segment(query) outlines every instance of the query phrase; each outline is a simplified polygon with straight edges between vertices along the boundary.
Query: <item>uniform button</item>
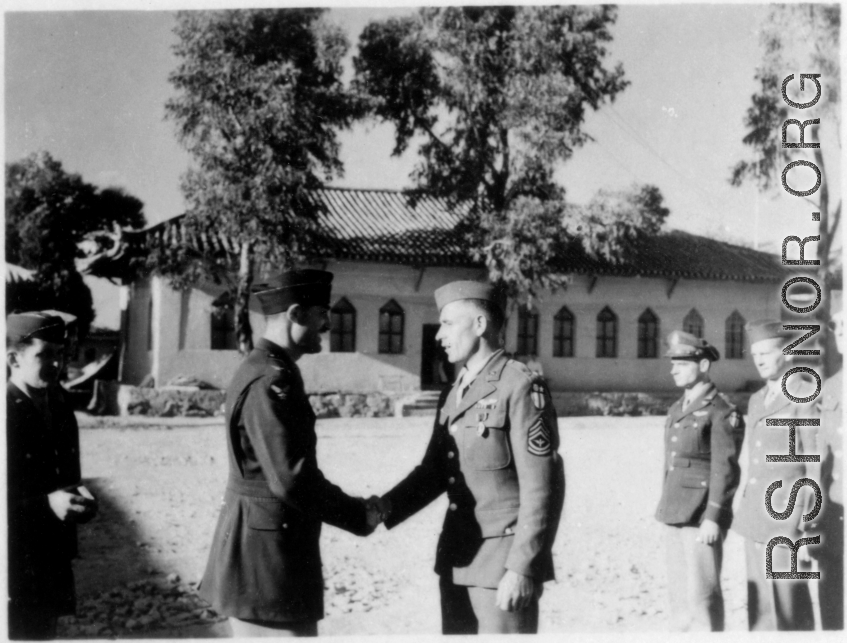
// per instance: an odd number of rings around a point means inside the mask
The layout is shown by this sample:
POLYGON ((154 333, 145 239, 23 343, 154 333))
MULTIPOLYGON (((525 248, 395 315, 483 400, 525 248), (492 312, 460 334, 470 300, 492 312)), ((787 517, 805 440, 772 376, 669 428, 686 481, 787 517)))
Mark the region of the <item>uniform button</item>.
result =
POLYGON ((758 464, 759 462, 760 461, 756 458, 754 458, 752 462, 754 463, 752 464, 758 464))
POLYGON ((27 453, 26 456, 27 459, 31 459, 31 457, 32 457, 30 453, 27 453))
POLYGON ((58 474, 60 473, 60 469, 57 467, 55 471, 56 471, 57 475, 58 474))
POLYGON ((513 529, 509 527, 506 527, 504 531, 505 534, 511 534, 513 533, 513 529))
POLYGON ((452 433, 456 433, 457 429, 458 431, 458 427, 456 424, 452 424, 454 425, 451 425, 449 431, 452 433))
POLYGON ((673 458, 676 454, 676 452, 674 451, 673 452, 672 450, 671 455, 673 458))
POLYGON ((752 478, 749 480, 749 484, 756 484, 757 481, 756 478, 752 478))
POLYGON ((676 442, 678 438, 676 437, 678 436, 672 436, 671 440, 672 442, 676 442))
POLYGON ((456 511, 457 510, 457 506, 455 503, 451 503, 448 508, 452 511, 456 511))
POLYGON ((454 484, 455 482, 455 477, 451 477, 453 476, 449 477, 448 482, 450 484, 454 484))
POLYGON ((669 469, 671 471, 672 471, 676 468, 674 466, 670 466, 669 469))
POLYGON ((833 472, 832 475, 833 480, 840 480, 840 474, 833 472))
POLYGON ((287 523, 284 523, 282 526, 283 529, 287 529, 288 527, 287 523))
POLYGON ((762 445, 761 441, 759 440, 756 441, 756 446, 759 447, 763 446, 762 445))
POLYGON ((677 422, 675 424, 674 422, 674 427, 677 428, 681 425, 679 424, 681 423, 677 422))
POLYGON ((705 481, 701 481, 701 486, 706 486, 707 484, 707 482, 705 481))
POLYGON ((447 453, 447 455, 448 459, 452 459, 455 457, 455 453, 452 451, 451 451, 447 453))

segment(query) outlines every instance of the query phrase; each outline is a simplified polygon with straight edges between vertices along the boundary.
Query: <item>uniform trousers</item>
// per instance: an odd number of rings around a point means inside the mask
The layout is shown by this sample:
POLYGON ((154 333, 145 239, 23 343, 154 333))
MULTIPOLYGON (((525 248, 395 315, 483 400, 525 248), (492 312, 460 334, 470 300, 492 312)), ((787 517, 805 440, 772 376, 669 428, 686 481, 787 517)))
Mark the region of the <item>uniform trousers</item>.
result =
POLYGON ((268 621, 230 618, 229 622, 232 629, 234 638, 286 637, 314 637, 318 635, 317 621, 286 622, 268 621))
POLYGON ((500 609, 496 604, 497 589, 455 585, 450 575, 440 575, 440 587, 443 634, 535 634, 538 630, 539 607, 538 596, 534 596, 529 606, 521 610, 509 612, 500 609))
MULTIPOLYGON (((748 624, 750 631, 806 631, 814 629, 814 617, 808 580, 775 580, 766 578, 766 544, 745 538, 745 552, 747 572, 748 624)), ((772 572, 786 572, 791 570, 791 549, 781 544, 773 548, 772 572)), ((798 560, 797 571, 811 571, 811 565, 798 560)))
MULTIPOLYGON (((842 630, 844 626, 844 505, 830 501, 825 508, 819 526, 822 536, 821 545, 816 547, 819 572, 821 576, 818 582, 818 591, 822 630, 842 630)), ((814 535, 815 531, 809 532, 814 535)))
POLYGON ((724 603, 720 583, 724 532, 711 547, 696 540, 700 527, 668 525, 666 531, 666 552, 671 629, 675 631, 724 631, 724 603))

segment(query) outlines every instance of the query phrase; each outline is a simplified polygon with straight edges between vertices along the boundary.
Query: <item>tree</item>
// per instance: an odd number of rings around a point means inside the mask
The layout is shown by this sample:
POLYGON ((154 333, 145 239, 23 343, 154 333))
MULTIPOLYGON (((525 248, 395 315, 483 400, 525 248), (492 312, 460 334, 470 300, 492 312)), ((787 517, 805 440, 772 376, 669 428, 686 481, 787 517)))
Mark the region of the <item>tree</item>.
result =
POLYGON ((89 233, 116 225, 137 228, 144 226, 143 205, 141 201, 118 188, 99 189, 83 181, 80 175, 67 173, 59 162, 46 152, 32 154, 21 161, 6 164, 6 201, 5 249, 7 261, 35 271, 35 288, 22 294, 23 300, 12 302, 7 297, 7 305, 37 309, 53 308, 70 312, 78 317, 81 337, 85 335, 94 317, 91 294, 76 268, 75 259, 80 255, 77 245, 89 233))
MULTIPOLYGON (((471 202, 471 214, 465 224, 471 254, 488 266, 490 279, 504 285, 513 296, 533 296, 539 288, 554 288, 563 284, 552 263, 562 244, 579 243, 592 255, 620 261, 626 241, 639 233, 583 235, 585 209, 565 207, 564 189, 553 182, 554 170, 591 137, 581 129, 587 108, 596 109, 627 87, 620 64, 610 70, 603 65, 617 10, 609 6, 547 6, 543 7, 466 7, 424 8, 412 17, 370 23, 360 37, 354 88, 367 98, 370 114, 395 126, 395 156, 406 150, 415 135, 425 138, 419 149, 420 162, 412 175, 418 189, 447 199, 448 203, 471 202)), ((612 222, 594 217, 594 224, 627 225, 625 220, 612 222)))
MULTIPOLYGON (((808 200, 820 214, 817 277, 822 290, 822 300, 819 311, 824 320, 829 318, 829 291, 833 282, 840 280, 841 267, 833 251, 841 216, 841 198, 833 205, 827 176, 839 176, 837 165, 835 172, 827 172, 827 167, 840 157, 840 5, 798 5, 773 5, 760 33, 764 54, 755 76, 760 88, 752 97, 744 122, 749 129, 742 142, 752 149, 753 157, 737 164, 732 170, 731 184, 738 186, 747 181, 753 181, 764 191, 781 189, 782 171, 788 163, 799 159, 813 162, 821 171, 821 187, 808 200), (796 76, 787 94, 794 102, 804 103, 813 95, 807 91, 801 96, 794 95, 799 73, 821 73, 822 97, 812 109, 796 109, 786 104, 782 97, 782 81, 792 72, 796 76), (805 128, 805 142, 819 144, 818 148, 784 148, 782 142, 783 123, 788 119, 797 119, 800 123, 813 118, 820 118, 820 125, 811 125, 805 128)), ((787 138, 788 143, 798 142, 797 127, 791 126, 787 138)), ((805 89, 814 91, 814 83, 807 80, 805 89)))
POLYGON ((179 40, 174 51, 181 61, 169 79, 179 94, 166 103, 167 116, 176 122, 178 138, 194 158, 195 164, 182 179, 182 189, 189 205, 184 222, 191 234, 226 237, 231 248, 225 255, 212 251, 190 254, 184 247, 151 257, 151 264, 177 287, 186 287, 206 278, 225 285, 233 292, 239 350, 246 353, 253 345, 247 305, 256 267, 288 267, 311 256, 321 239, 316 223, 321 207, 308 193, 342 171, 336 131, 351 124, 358 105, 343 88, 341 61, 349 46, 341 30, 324 22, 322 9, 288 9, 282 10, 196 11, 179 13, 175 32, 179 40))

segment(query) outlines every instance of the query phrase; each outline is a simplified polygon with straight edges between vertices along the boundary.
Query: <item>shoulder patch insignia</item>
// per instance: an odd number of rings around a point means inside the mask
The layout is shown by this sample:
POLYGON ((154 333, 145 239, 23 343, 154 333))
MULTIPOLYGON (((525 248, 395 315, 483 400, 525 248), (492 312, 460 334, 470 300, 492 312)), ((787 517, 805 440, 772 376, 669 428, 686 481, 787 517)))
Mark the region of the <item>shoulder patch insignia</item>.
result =
POLYGON ((528 440, 527 449, 530 454, 538 456, 545 456, 550 454, 552 450, 552 443, 550 431, 543 419, 544 418, 540 418, 530 429, 528 433, 528 440))
POLYGON ((545 385, 536 380, 532 382, 531 391, 531 397, 535 408, 540 410, 545 408, 547 401, 547 393, 545 385))

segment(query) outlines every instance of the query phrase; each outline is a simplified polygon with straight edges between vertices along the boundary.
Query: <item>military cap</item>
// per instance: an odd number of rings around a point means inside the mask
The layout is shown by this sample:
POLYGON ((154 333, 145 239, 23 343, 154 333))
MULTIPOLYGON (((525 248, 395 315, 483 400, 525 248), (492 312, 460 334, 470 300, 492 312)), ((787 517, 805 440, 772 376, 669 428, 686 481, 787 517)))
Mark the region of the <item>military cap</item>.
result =
POLYGON ((446 305, 454 301, 468 299, 476 299, 489 301, 502 308, 498 290, 497 288, 490 284, 481 282, 466 280, 467 281, 457 281, 451 282, 437 289, 434 294, 438 310, 440 310, 446 305))
POLYGON ((718 361, 720 356, 718 350, 703 339, 687 332, 675 330, 669 334, 668 339, 669 348, 665 356, 674 359, 680 359, 696 361, 703 359, 707 359, 712 362, 718 361))
POLYGON ((268 315, 278 314, 285 311, 293 304, 299 304, 306 307, 319 305, 330 307, 331 284, 334 275, 327 271, 311 269, 286 271, 254 287, 254 293, 260 303, 263 314, 268 315))
POLYGON ((768 339, 781 338, 787 338, 790 336, 783 330, 781 321, 770 319, 764 319, 746 323, 745 329, 751 345, 760 341, 768 339))
POLYGON ((11 313, 6 320, 6 333, 7 343, 17 343, 29 339, 40 339, 54 343, 63 343, 65 335, 65 324, 61 317, 54 315, 49 315, 42 312, 27 312, 23 313, 11 313))
POLYGON ((68 328, 77 321, 77 317, 69 313, 52 309, 49 309, 40 311, 42 314, 60 317, 68 328))

